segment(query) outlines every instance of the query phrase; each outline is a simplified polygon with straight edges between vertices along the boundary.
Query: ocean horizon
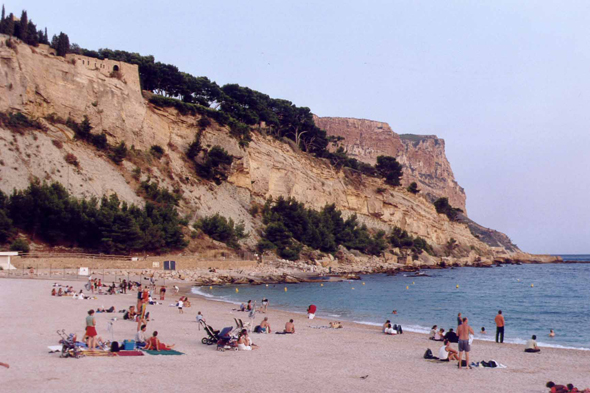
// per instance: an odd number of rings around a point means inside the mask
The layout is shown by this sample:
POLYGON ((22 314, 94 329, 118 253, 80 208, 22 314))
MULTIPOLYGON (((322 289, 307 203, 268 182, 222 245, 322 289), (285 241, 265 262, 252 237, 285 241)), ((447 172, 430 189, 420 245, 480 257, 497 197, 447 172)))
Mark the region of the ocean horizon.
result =
MULTIPOLYGON (((501 308, 506 320, 505 343, 523 344, 535 333, 539 346, 585 350, 590 350, 590 332, 587 328, 590 318, 590 291, 585 281, 590 273, 590 264, 576 264, 539 264, 505 265, 489 268, 466 267, 435 270, 423 270, 426 276, 416 276, 412 273, 403 273, 393 276, 381 274, 365 275, 359 280, 337 282, 255 285, 234 285, 193 287, 192 292, 214 300, 238 304, 256 300, 259 305, 262 298, 269 298, 271 307, 304 315, 309 303, 318 306, 318 317, 376 326, 380 326, 388 319, 403 326, 406 331, 428 333, 433 325, 444 328, 446 333, 450 327, 456 330, 456 320, 458 312, 469 318, 469 322, 476 333, 476 340, 495 341, 495 329, 494 318, 501 308), (548 337, 551 328, 557 335, 553 338, 548 337), (485 327, 487 334, 480 334, 481 327, 485 327)), ((580 262, 590 262, 590 254, 552 254, 560 256, 565 260, 580 262)))

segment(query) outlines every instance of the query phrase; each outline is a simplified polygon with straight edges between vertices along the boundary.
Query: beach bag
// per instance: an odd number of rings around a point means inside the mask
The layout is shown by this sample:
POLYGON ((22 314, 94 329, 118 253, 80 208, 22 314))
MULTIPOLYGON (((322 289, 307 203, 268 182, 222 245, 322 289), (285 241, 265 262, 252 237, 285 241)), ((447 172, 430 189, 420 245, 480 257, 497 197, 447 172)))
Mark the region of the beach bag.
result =
POLYGON ((261 333, 261 329, 260 325, 258 325, 254 328, 254 332, 257 333, 261 333))
POLYGON ((113 341, 111 344, 111 352, 115 353, 120 351, 119 343, 117 341, 113 341))
POLYGON ((123 345, 123 349, 127 351, 136 349, 135 348, 135 341, 133 340, 124 340, 123 345))
POLYGON ((467 367, 467 361, 465 360, 461 360, 461 367, 467 367))
POLYGON ((433 359, 434 357, 432 352, 431 349, 427 349, 425 353, 424 354, 424 359, 433 359))

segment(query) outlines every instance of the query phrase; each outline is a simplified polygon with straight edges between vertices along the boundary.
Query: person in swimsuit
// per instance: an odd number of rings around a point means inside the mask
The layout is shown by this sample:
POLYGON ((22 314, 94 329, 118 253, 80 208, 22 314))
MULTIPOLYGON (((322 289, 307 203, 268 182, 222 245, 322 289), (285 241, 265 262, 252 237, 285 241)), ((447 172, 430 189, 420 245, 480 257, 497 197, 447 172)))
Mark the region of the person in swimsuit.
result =
POLYGON ((464 353, 465 351, 466 369, 471 369, 469 362, 469 351, 470 353, 469 335, 474 333, 473 329, 468 325, 468 318, 464 317, 462 320, 462 324, 458 327, 458 332, 459 340, 458 344, 459 354, 458 360, 459 360, 458 366, 460 370, 462 367, 461 360, 463 351, 464 353))
POLYGON ((295 333, 294 320, 292 319, 290 319, 290 321, 286 323, 284 331, 284 333, 293 334, 295 333))
POLYGON ((150 337, 147 341, 145 348, 147 350, 164 351, 171 350, 175 345, 176 344, 169 345, 169 346, 163 343, 157 338, 158 332, 154 330, 152 337, 150 337))
POLYGON ((269 323, 268 322, 268 317, 265 317, 261 323, 260 326, 260 333, 271 333, 271 328, 269 323))

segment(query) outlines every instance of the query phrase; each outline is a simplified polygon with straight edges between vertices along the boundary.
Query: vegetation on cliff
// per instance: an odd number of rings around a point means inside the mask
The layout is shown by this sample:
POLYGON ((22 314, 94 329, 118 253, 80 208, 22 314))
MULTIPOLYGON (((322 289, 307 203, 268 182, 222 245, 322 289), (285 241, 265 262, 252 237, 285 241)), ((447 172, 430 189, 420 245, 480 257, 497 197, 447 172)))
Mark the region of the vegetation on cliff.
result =
POLYGON ((148 251, 163 252, 168 250, 185 248, 186 244, 182 231, 182 221, 172 204, 155 204, 148 201, 143 208, 120 201, 115 194, 108 197, 84 199, 74 197, 59 183, 50 184, 34 182, 26 190, 14 191, 9 197, 0 191, 0 241, 4 243, 11 240, 19 229, 27 234, 33 239, 41 240, 51 245, 75 246, 90 250, 108 253, 128 253, 132 251, 148 251))
POLYGON ((364 224, 360 225, 355 214, 345 220, 334 204, 327 205, 320 211, 313 210, 292 198, 287 199, 280 197, 275 201, 268 199, 262 211, 263 217, 263 222, 266 226, 258 246, 259 251, 275 250, 280 257, 290 260, 297 260, 304 245, 323 252, 334 253, 341 246, 370 255, 380 255, 390 246, 411 251, 416 254, 426 251, 432 253, 432 249, 426 241, 419 237, 414 238, 404 231, 396 227, 389 236, 382 230, 377 231, 372 234, 364 224))
POLYGON ((447 197, 438 198, 434 203, 437 213, 441 214, 445 214, 451 221, 457 221, 459 214, 463 212, 463 210, 459 208, 455 208, 450 205, 447 197))
POLYGON ((235 224, 232 218, 228 219, 218 214, 217 214, 199 219, 194 225, 194 229, 201 230, 206 234, 213 239, 224 243, 230 247, 235 248, 239 248, 238 241, 247 237, 248 235, 245 231, 245 227, 243 223, 235 224))

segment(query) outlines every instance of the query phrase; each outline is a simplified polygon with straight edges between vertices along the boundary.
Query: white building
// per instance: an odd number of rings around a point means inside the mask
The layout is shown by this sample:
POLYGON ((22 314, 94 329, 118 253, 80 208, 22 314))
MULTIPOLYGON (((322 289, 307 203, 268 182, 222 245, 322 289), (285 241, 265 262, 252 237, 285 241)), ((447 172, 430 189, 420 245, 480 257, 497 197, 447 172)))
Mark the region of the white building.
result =
POLYGON ((19 252, 0 252, 0 267, 4 270, 12 270, 16 268, 10 264, 10 257, 13 256, 18 256, 19 252))

